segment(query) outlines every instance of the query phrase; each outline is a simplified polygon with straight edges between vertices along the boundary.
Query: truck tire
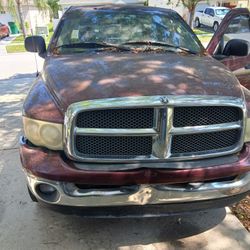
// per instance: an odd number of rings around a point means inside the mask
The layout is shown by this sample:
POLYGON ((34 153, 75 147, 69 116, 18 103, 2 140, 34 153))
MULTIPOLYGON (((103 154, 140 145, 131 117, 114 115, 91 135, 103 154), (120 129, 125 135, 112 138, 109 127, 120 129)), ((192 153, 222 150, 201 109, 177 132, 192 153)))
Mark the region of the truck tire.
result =
POLYGON ((219 26, 219 23, 218 22, 214 22, 213 28, 214 32, 216 32, 219 26))
POLYGON ((196 17, 195 22, 195 27, 200 27, 201 25, 198 17, 197 19, 196 17))

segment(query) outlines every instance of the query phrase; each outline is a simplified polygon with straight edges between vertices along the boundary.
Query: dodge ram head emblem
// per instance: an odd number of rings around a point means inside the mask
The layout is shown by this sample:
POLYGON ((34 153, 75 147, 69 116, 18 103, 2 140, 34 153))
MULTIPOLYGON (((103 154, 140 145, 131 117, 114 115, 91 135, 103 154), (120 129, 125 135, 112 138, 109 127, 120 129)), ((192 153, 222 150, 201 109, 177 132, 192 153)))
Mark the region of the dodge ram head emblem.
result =
POLYGON ((168 101, 167 97, 161 97, 160 100, 163 104, 167 104, 168 102, 168 101))

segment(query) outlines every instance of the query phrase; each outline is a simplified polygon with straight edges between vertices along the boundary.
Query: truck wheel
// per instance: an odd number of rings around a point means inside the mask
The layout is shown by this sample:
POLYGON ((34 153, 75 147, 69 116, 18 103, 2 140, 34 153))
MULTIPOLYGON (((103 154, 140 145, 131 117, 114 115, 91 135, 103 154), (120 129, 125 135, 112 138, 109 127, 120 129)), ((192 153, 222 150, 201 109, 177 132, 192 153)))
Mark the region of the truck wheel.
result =
POLYGON ((218 22, 215 22, 213 26, 214 33, 215 32, 216 32, 219 26, 218 22))
POLYGON ((195 21, 195 27, 200 27, 200 22, 198 18, 196 18, 195 21))
POLYGON ((31 191, 29 187, 27 185, 28 192, 30 197, 33 202, 38 202, 38 200, 37 199, 31 191))

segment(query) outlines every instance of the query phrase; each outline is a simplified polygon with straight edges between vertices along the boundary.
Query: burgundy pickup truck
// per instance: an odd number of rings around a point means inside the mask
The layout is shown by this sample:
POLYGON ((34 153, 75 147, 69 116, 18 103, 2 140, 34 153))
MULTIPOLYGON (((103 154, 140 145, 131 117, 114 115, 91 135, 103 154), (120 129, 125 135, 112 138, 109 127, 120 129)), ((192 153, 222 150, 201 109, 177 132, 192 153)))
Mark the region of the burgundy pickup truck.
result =
POLYGON ((144 210, 148 208, 151 214, 155 207, 170 213, 226 206, 241 199, 250 191, 250 93, 247 88, 250 83, 250 26, 249 11, 245 9, 236 9, 227 14, 208 46, 206 51, 194 33, 175 11, 158 8, 122 6, 99 6, 97 7, 72 7, 64 13, 47 49, 43 37, 35 36, 26 39, 25 46, 29 52, 38 52, 45 60, 43 70, 39 75, 26 98, 23 108, 24 135, 21 139, 20 153, 22 165, 28 181, 28 189, 32 200, 52 204, 79 207, 120 208, 144 210))

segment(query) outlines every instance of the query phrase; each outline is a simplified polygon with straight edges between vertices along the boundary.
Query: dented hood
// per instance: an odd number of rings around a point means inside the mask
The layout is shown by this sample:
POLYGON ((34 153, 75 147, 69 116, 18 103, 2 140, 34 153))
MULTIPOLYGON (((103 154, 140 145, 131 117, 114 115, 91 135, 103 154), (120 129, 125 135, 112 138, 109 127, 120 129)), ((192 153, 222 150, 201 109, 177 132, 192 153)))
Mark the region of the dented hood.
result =
POLYGON ((242 97, 241 88, 237 80, 227 68, 217 61, 208 56, 184 55, 183 54, 169 53, 110 53, 102 52, 100 53, 89 53, 48 57, 44 66, 44 76, 50 90, 60 104, 62 109, 66 109, 69 105, 75 102, 104 98, 135 96, 168 95, 212 95, 242 97))

